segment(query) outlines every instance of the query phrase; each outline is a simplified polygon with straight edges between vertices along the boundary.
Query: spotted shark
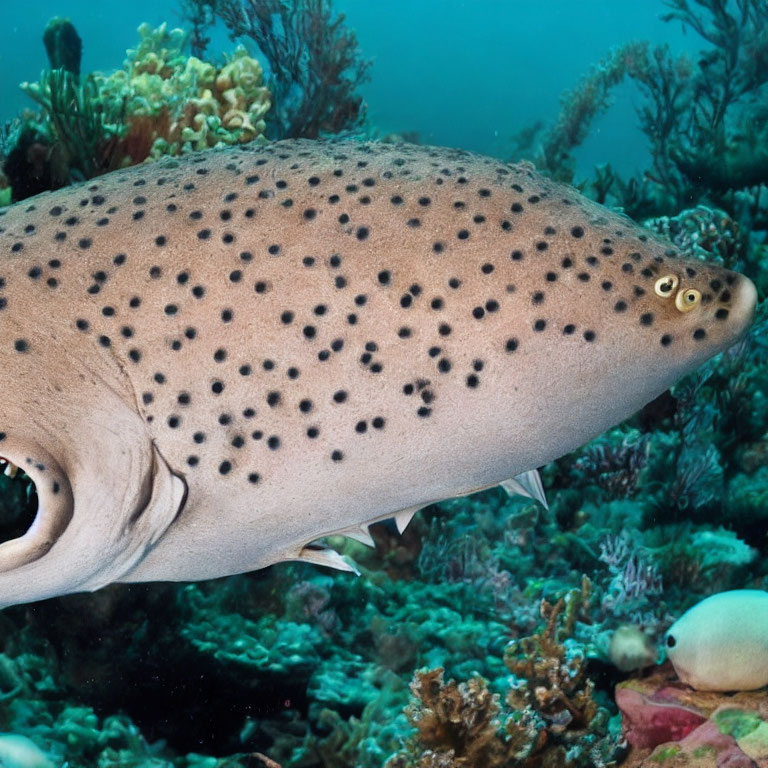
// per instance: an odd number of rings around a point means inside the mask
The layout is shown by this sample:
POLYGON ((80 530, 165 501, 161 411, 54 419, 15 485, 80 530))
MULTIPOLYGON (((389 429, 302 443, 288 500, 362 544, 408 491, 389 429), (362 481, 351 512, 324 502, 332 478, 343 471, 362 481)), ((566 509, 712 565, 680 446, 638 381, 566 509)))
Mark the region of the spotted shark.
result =
POLYGON ((394 516, 402 528, 415 510, 433 502, 497 485, 542 498, 535 470, 624 419, 744 334, 753 317, 757 293, 749 279, 715 265, 683 260, 672 244, 532 170, 463 151, 407 145, 283 141, 261 147, 205 152, 122 170, 90 182, 33 198, 0 212, 0 454, 7 473, 21 470, 35 485, 40 508, 27 532, 0 545, 0 605, 10 605, 125 582, 208 579, 297 559, 351 568, 340 556, 313 543, 337 532, 369 542, 368 524, 394 516))

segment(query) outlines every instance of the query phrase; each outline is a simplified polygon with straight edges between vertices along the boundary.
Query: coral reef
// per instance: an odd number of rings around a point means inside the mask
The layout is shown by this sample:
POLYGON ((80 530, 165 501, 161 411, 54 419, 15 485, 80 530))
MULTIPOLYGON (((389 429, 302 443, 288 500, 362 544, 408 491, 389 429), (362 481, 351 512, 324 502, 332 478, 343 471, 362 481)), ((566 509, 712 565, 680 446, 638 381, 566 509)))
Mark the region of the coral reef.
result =
MULTIPOLYGON (((685 609, 706 595, 734 587, 768 588, 768 333, 764 298, 768 292, 768 190, 765 165, 766 4, 750 0, 672 0, 668 14, 710 45, 697 61, 642 42, 616 49, 563 101, 560 117, 536 145, 539 127, 519 132, 519 154, 530 154, 556 178, 573 179, 573 155, 620 81, 629 77, 641 88, 640 124, 650 139, 652 168, 638 178, 622 179, 606 164, 583 186, 600 201, 616 204, 695 258, 744 271, 756 282, 764 307, 747 338, 665 393, 626 423, 542 469, 550 510, 495 489, 421 511, 402 537, 389 522, 373 525, 374 551, 349 541, 339 545, 361 565, 361 579, 296 564, 206 584, 126 586, 4 611, 0 617, 0 730, 25 735, 53 765, 161 768, 409 768, 715 765, 716 758, 762 760, 766 715, 758 694, 732 696, 727 707, 670 683, 667 667, 641 677, 634 672, 659 660, 662 634, 685 609), (613 692, 616 683, 630 749, 624 762, 613 692)), ((326 0, 185 1, 193 35, 142 26, 138 45, 118 72, 79 77, 71 54, 51 53, 51 71, 26 88, 42 112, 23 116, 0 133, 6 176, 0 193, 20 198, 124 165, 188 151, 281 136, 311 136, 355 129, 364 111, 358 90, 368 71, 353 36, 326 0), (226 21, 231 34, 254 42, 269 67, 269 89, 259 63, 241 48, 219 65, 203 60, 213 20, 226 21)), ((38 505, 22 486, 0 475, 0 530, 5 541, 29 526, 38 505)), ((70 29, 59 26, 60 42, 74 45, 70 29)))
POLYGON ((263 139, 265 124, 263 119, 271 105, 269 92, 264 86, 261 66, 240 46, 223 67, 218 67, 182 53, 187 37, 181 30, 168 30, 163 24, 155 30, 145 24, 139 28, 140 42, 136 49, 129 51, 124 68, 107 77, 99 76, 97 80, 99 99, 112 114, 123 108, 125 126, 120 139, 121 153, 132 164, 161 156, 248 142, 263 139))
POLYGON ((92 73, 81 83, 76 74, 63 67, 44 72, 39 82, 22 84, 22 88, 42 108, 42 117, 24 119, 9 142, 3 168, 16 201, 46 189, 55 189, 73 181, 90 178, 117 168, 192 151, 264 140, 265 116, 271 107, 270 91, 264 86, 261 65, 240 47, 219 67, 182 53, 188 36, 180 30, 170 30, 164 25, 154 29, 145 24, 139 28, 140 44, 129 52, 123 68, 111 74, 92 73))
POLYGON ((569 643, 577 618, 589 607, 590 583, 585 579, 581 590, 573 590, 553 604, 542 601, 540 611, 546 625, 536 633, 511 642, 505 652, 505 663, 512 674, 504 710, 500 705, 498 694, 492 694, 483 678, 477 676, 465 683, 443 682, 443 668, 417 672, 411 687, 414 700, 407 710, 410 722, 416 729, 407 750, 392 758, 386 768, 487 767, 514 765, 529 768, 549 766, 593 766, 600 760, 605 764, 618 752, 618 741, 607 734, 608 713, 599 707, 593 696, 593 682, 586 677, 586 659, 578 646, 569 643))

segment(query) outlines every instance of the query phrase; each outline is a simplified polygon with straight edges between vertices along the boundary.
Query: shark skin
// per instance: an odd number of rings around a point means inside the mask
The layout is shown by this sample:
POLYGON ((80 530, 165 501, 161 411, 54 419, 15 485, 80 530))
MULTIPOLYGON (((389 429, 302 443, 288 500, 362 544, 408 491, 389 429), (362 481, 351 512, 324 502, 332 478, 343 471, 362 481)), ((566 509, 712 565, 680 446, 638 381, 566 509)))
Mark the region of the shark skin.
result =
POLYGON ((629 221, 538 175, 533 169, 456 150, 400 145, 289 141, 199 154, 128 169, 0 210, 0 456, 23 470, 36 485, 40 509, 26 534, 0 545, 0 606, 99 588, 112 582, 204 579, 253 570, 290 558, 346 567, 341 557, 309 545, 327 534, 342 532, 368 542, 367 524, 393 516, 401 527, 424 505, 519 478, 508 486, 544 499, 533 471, 621 421, 746 333, 754 313, 756 290, 748 278, 699 261, 683 261, 675 248, 629 221))

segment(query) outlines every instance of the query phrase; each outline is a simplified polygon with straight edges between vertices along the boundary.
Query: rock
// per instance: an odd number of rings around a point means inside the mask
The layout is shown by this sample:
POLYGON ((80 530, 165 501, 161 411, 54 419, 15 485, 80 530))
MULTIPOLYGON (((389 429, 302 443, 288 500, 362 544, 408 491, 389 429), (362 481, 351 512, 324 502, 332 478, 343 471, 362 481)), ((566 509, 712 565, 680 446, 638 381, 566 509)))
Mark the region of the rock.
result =
POLYGON ((625 681, 616 687, 616 701, 622 713, 622 731, 631 748, 625 768, 768 768, 768 690, 729 693, 695 691, 677 680, 670 664, 664 664, 647 677, 625 681))

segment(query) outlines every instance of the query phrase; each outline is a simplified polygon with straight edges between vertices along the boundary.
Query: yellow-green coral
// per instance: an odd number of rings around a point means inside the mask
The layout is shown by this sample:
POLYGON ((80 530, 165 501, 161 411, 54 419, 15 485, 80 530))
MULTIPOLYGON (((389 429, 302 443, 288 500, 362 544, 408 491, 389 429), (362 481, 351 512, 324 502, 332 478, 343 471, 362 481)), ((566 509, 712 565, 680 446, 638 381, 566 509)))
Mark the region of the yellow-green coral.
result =
POLYGON ((129 51, 124 68, 108 76, 97 76, 100 99, 110 105, 108 111, 113 113, 122 108, 128 128, 125 141, 128 152, 134 162, 146 159, 135 156, 143 151, 150 158, 258 140, 264 141, 265 115, 271 106, 270 93, 263 83, 263 71, 258 61, 250 57, 241 45, 222 68, 182 54, 185 36, 181 30, 167 30, 164 24, 155 29, 144 23, 139 29, 141 39, 137 49, 129 51))

